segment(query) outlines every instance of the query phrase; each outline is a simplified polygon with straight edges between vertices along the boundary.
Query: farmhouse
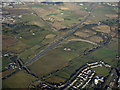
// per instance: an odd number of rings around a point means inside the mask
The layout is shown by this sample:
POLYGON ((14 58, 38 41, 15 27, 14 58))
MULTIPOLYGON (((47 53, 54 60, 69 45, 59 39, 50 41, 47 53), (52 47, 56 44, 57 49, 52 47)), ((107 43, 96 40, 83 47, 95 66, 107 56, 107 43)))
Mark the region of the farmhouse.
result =
POLYGON ((71 49, 69 48, 64 48, 64 51, 71 51, 71 49))

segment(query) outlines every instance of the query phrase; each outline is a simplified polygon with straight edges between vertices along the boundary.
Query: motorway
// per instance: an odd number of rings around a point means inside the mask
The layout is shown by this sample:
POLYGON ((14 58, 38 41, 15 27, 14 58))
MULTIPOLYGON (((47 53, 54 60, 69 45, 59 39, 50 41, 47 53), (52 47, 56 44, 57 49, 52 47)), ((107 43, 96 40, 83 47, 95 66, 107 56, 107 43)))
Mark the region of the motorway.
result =
MULTIPOLYGON (((88 19, 88 18, 97 6, 97 3, 90 11, 88 15, 77 25, 71 30, 73 31, 68 32, 65 36, 53 44, 51 45, 39 54, 37 55, 32 59, 25 63, 22 67, 18 68, 17 69, 17 70, 6 76, 2 78, 3 79, 5 79, 9 77, 19 71, 23 68, 27 66, 28 66, 34 62, 48 51, 55 47, 56 46, 64 40, 75 32, 77 31, 77 30, 80 26, 81 25, 82 25, 85 20, 88 19)), ((1 79, 0 79, 0 80, 1 80, 1 79)))

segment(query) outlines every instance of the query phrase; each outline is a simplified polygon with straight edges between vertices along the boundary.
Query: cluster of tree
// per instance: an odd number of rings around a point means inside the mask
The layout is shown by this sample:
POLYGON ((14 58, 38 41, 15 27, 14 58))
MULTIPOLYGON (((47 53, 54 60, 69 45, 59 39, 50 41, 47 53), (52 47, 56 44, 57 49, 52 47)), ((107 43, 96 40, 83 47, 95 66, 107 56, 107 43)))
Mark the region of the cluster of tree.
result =
POLYGON ((116 19, 108 19, 104 21, 101 21, 101 24, 110 26, 110 30, 113 25, 114 25, 118 26, 119 22, 118 18, 114 18, 116 19))
POLYGON ((44 30, 44 29, 36 25, 27 25, 22 23, 12 24, 8 24, 4 23, 6 24, 2 24, 2 28, 3 34, 7 34, 10 33, 14 35, 16 34, 20 34, 19 33, 24 31, 24 32, 32 30, 44 30))
POLYGON ((70 30, 68 28, 62 28, 58 31, 63 31, 70 30))

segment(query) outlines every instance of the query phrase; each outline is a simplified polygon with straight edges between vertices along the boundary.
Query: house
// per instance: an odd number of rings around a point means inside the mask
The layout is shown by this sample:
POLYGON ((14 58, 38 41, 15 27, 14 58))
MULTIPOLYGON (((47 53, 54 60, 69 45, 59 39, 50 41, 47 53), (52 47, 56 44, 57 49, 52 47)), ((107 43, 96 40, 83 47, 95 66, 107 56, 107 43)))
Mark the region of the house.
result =
POLYGON ((97 64, 99 65, 91 66, 91 68, 100 67, 98 66, 102 67, 102 64, 97 64))
POLYGON ((101 22, 98 22, 98 25, 101 25, 101 22))
POLYGON ((8 54, 4 54, 4 57, 8 57, 10 55, 8 54))
POLYGON ((83 4, 81 3, 78 5, 83 6, 83 4))
POLYGON ((72 49, 68 48, 67 50, 70 51, 72 49))
POLYGON ((49 20, 54 20, 54 18, 53 17, 49 17, 49 20))
POLYGON ((94 82, 96 86, 98 83, 98 79, 94 79, 94 82))
POLYGON ((8 68, 13 69, 17 68, 16 64, 13 62, 14 63, 9 63, 9 64, 8 68))
POLYGON ((64 48, 65 52, 67 49, 68 48, 64 48))
POLYGON ((21 39, 23 37, 20 36, 19 38, 21 39))
POLYGON ((35 34, 36 33, 32 33, 33 37, 35 34))
POLYGON ((64 13, 61 13, 62 16, 64 13))
POLYGON ((101 77, 101 78, 98 76, 97 75, 95 80, 94 78, 94 82, 96 86, 99 82, 104 82, 104 77, 101 77))
POLYGON ((69 48, 64 48, 64 51, 71 51, 71 49, 69 48))
POLYGON ((104 66, 110 68, 111 66, 107 64, 107 65, 104 66))
POLYGON ((21 18, 22 16, 23 15, 19 15, 18 18, 21 18))
POLYGON ((98 62, 93 63, 89 64, 88 63, 86 64, 90 66, 93 65, 98 64, 98 62))

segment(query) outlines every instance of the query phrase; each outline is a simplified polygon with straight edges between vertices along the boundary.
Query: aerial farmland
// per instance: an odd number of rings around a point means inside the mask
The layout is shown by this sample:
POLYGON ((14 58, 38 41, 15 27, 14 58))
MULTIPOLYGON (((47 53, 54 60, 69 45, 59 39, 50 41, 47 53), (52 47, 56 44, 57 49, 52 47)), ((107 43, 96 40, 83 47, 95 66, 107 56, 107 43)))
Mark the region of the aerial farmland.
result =
POLYGON ((1 78, 2 82, 2 89, 7 88, 12 89, 19 88, 32 89, 30 88, 37 89, 69 89, 90 89, 94 88, 111 89, 120 89, 120 59, 118 51, 118 43, 119 37, 118 22, 119 24, 118 17, 118 3, 116 2, 71 2, 10 2, 8 3, 3 1, 2 6, 2 57, 2 72, 1 70, 2 76, 1 78))

